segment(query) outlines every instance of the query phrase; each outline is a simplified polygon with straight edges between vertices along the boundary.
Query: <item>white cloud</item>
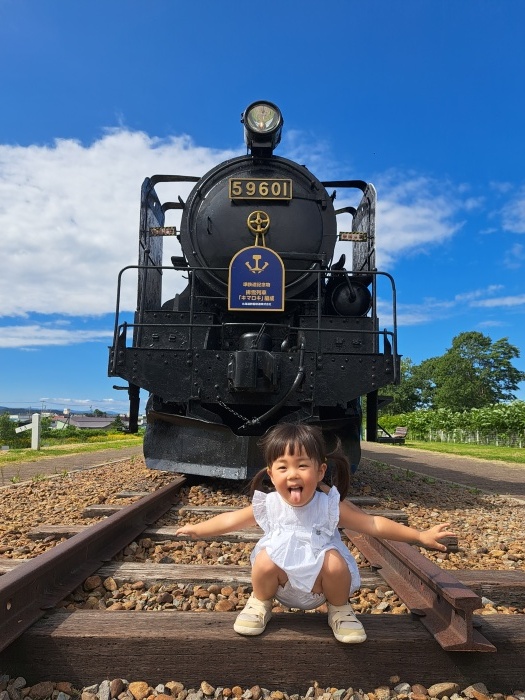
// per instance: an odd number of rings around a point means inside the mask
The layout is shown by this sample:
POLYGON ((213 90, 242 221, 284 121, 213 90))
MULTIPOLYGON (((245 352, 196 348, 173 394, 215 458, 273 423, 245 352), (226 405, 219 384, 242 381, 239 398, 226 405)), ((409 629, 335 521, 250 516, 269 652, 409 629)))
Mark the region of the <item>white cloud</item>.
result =
POLYGON ((490 285, 484 289, 479 289, 473 290, 455 295, 454 300, 457 302, 463 303, 465 302, 470 304, 481 297, 490 296, 503 289, 503 285, 490 285))
POLYGON ((338 178, 337 174, 340 170, 341 166, 335 159, 329 143, 315 138, 313 135, 297 129, 289 129, 283 136, 281 147, 282 155, 286 158, 300 164, 304 164, 319 180, 323 181, 338 178))
POLYGON ((497 193, 500 194, 506 194, 513 190, 514 185, 510 182, 503 182, 491 181, 488 186, 497 193))
POLYGON ((502 209, 502 221, 503 229, 510 232, 522 234, 525 233, 525 188, 522 188, 518 194, 502 209))
POLYGON ((506 307, 525 306, 525 293, 520 295, 515 295, 482 300, 472 302, 471 306, 488 308, 495 307, 506 307))
POLYGON ((399 178, 400 184, 395 184, 393 176, 386 178, 382 186, 383 195, 378 205, 378 216, 381 222, 378 235, 378 249, 384 251, 387 263, 408 252, 428 253, 429 247, 442 244, 453 236, 461 227, 461 223, 455 220, 460 208, 460 203, 447 195, 451 185, 444 182, 436 182, 424 177, 414 177, 410 179, 399 178))
MULTIPOLYGON (((1 315, 25 317, 32 313, 82 317, 113 313, 118 273, 125 265, 135 265, 137 260, 140 187, 145 176, 160 173, 202 175, 220 162, 243 152, 218 151, 196 146, 187 135, 160 140, 141 132, 115 128, 87 147, 74 140, 58 140, 51 146, 0 146, 0 225, 5 253, 0 259, 0 291, 3 301, 1 315)), ((390 172, 378 179, 381 196, 378 203, 377 252, 379 269, 388 269, 401 256, 425 253, 453 237, 462 226, 458 214, 479 205, 472 197, 463 201, 450 196, 452 185, 416 175, 390 172)), ((61 331, 58 327, 47 329, 35 325, 22 327, 17 335, 13 326, 5 330, 0 346, 28 348, 39 345, 68 344, 106 338, 108 334, 102 331, 61 331)), ((322 178, 335 177, 335 164, 325 143, 314 141, 300 132, 292 132, 282 141, 285 155, 307 164, 314 172, 324 169, 322 178)), ((123 311, 135 308, 136 271, 124 276, 123 311)), ((157 189, 162 200, 188 195, 192 185, 158 184, 157 189)), ((357 205, 361 194, 357 190, 353 199, 337 199, 337 208, 357 205)), ((351 253, 351 245, 337 244, 336 255, 351 253)), ((178 224, 175 213, 169 211, 167 224, 178 224)), ((170 291, 186 283, 174 281, 170 291)), ((167 250, 173 241, 164 240, 167 250)))
MULTIPOLYGON (((463 224, 457 220, 459 212, 479 206, 479 200, 474 204, 473 197, 463 201, 450 197, 451 184, 443 181, 439 182, 413 174, 389 173, 379 178, 377 185, 381 193, 377 204, 376 227, 376 263, 379 269, 388 269, 402 256, 418 254, 428 254, 431 248, 442 244, 452 238, 461 228, 463 224)), ((339 254, 349 252, 349 248, 345 248, 340 243, 335 250, 339 254)), ((338 200, 338 207, 350 205, 355 206, 355 202, 338 200)))
MULTIPOLYGON (((398 304, 398 326, 413 326, 453 317, 465 312, 474 307, 479 308, 485 308, 509 306, 513 306, 525 303, 525 295, 513 297, 494 297, 495 294, 503 289, 503 285, 490 285, 486 288, 473 290, 455 295, 450 299, 425 298, 417 304, 398 304)), ((499 325, 490 320, 478 321, 479 326, 499 325)))
MULTIPOLYGON (((51 146, 0 146, 0 228, 6 254, 0 258, 0 293, 3 299, 2 316, 20 316, 31 312, 79 315, 97 315, 114 310, 117 275, 121 267, 137 263, 139 201, 141 184, 145 176, 157 173, 203 174, 220 162, 243 152, 218 151, 196 146, 187 135, 161 140, 140 132, 117 129, 109 131, 99 140, 88 146, 72 140, 58 140, 51 146)), ((414 176, 401 178, 390 173, 381 184, 382 196, 378 205, 378 265, 386 269, 398 256, 411 252, 421 252, 452 237, 462 225, 454 220, 460 205, 445 194, 449 185, 414 176)), ((333 172, 335 167, 324 142, 315 143, 304 134, 291 132, 283 144, 287 157, 308 162, 309 167, 333 172)), ((174 199, 179 193, 185 197, 192 187, 161 184, 157 186, 161 198, 174 199)), ((125 276, 124 308, 131 309, 135 306, 135 286, 133 273, 125 276)), ((357 204, 359 198, 356 192, 356 199, 338 202, 338 207, 357 204)), ((348 253, 348 247, 338 246, 338 253, 348 253)))
POLYGON ((506 325, 503 321, 497 320, 487 320, 478 323, 478 327, 484 328, 488 328, 495 327, 493 328, 503 327, 506 325))
POLYGON ((431 319, 430 313, 425 310, 414 308, 404 308, 403 310, 399 310, 397 315, 398 327, 405 327, 419 325, 426 323, 431 319))
POLYGON ((503 261, 505 265, 508 269, 518 269, 522 267, 525 263, 525 246, 516 242, 508 251, 504 254, 503 261))
POLYGON ((59 328, 49 328, 42 325, 32 324, 34 325, 2 326, 0 336, 0 348, 17 348, 28 349, 36 347, 53 346, 62 346, 88 342, 98 342, 112 338, 112 331, 107 329, 101 330, 82 330, 59 328))
POLYGON ((121 405, 126 405, 126 403, 121 402, 108 398, 96 399, 88 398, 56 397, 44 397, 39 399, 39 402, 48 405, 62 405, 71 407, 71 406, 91 408, 94 404, 103 405, 109 410, 121 405))
MULTIPOLYGON (((1 313, 5 316, 20 316, 28 312, 95 315, 114 310, 117 275, 122 266, 137 263, 140 190, 144 177, 159 173, 177 173, 185 175, 202 175, 217 163, 236 154, 198 147, 186 136, 160 140, 139 132, 112 130, 88 147, 71 140, 58 140, 51 146, 0 146, 0 224, 4 253, 0 258, 0 294, 3 300, 1 313)), ((125 297, 125 306, 133 309, 136 295, 130 285, 125 297)), ((189 185, 181 189, 187 192, 191 189, 189 185)))

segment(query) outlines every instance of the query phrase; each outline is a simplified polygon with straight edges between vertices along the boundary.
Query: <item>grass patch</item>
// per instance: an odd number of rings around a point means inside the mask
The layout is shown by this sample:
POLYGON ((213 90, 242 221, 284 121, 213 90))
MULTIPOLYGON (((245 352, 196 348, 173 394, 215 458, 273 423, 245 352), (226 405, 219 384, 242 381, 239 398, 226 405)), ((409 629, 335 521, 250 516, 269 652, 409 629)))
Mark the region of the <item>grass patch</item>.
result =
POLYGON ((525 464, 525 449, 490 445, 481 445, 457 443, 435 442, 425 442, 421 441, 407 440, 404 446, 408 448, 415 448, 428 451, 461 456, 466 456, 493 461, 496 460, 519 464, 525 464))
MULTIPOLYGON (((83 442, 47 445, 38 451, 29 448, 19 449, 15 448, 0 452, 0 470, 3 465, 24 462, 34 462, 49 457, 95 452, 106 449, 118 449, 142 445, 143 434, 134 435, 119 433, 98 437, 90 437, 88 442, 83 442)), ((438 442, 427 442, 411 440, 406 440, 404 447, 460 456, 468 456, 492 461, 497 460, 517 464, 525 464, 525 449, 488 445, 480 445, 438 442)), ((405 478, 410 479, 414 477, 413 472, 406 470, 405 478)), ((387 465, 378 462, 378 469, 386 469, 387 465)))
POLYGON ((91 442, 69 443, 60 445, 56 444, 52 446, 43 446, 39 451, 28 448, 22 449, 12 449, 0 452, 0 470, 3 465, 21 462, 33 462, 41 460, 47 457, 62 456, 70 454, 89 453, 95 452, 107 449, 118 449, 142 445, 143 435, 128 435, 122 436, 123 435, 114 436, 108 435, 107 439, 103 439, 97 442, 91 442))

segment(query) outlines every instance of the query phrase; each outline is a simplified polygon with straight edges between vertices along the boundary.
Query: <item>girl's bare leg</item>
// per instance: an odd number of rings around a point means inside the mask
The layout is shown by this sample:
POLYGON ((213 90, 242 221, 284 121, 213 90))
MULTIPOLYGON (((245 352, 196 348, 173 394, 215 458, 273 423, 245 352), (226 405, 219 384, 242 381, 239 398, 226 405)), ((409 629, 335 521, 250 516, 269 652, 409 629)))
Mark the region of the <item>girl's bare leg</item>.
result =
POLYGON ((323 565, 312 590, 315 593, 323 593, 329 603, 336 606, 345 605, 348 601, 351 582, 351 577, 348 565, 339 552, 335 549, 331 549, 326 552, 323 565))
POLYGON ((259 600, 264 601, 273 598, 279 586, 286 583, 287 577, 283 570, 278 567, 270 558, 264 548, 257 555, 252 568, 252 584, 254 596, 259 600))
POLYGON ((365 641, 367 637, 364 628, 356 617, 348 600, 351 581, 351 575, 346 562, 337 550, 329 550, 325 555, 323 566, 313 589, 314 592, 323 592, 327 600, 328 614, 328 622, 336 639, 343 643, 360 643, 365 641))

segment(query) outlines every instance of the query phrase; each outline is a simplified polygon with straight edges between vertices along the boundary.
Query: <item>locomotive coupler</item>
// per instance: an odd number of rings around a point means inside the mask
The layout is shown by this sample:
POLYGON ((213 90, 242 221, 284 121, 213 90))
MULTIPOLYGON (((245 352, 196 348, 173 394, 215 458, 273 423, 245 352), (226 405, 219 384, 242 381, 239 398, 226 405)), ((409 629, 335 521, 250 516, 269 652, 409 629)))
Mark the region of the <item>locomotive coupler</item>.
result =
POLYGON ((278 364, 277 359, 271 352, 263 350, 239 350, 231 354, 228 366, 228 382, 230 391, 241 392, 273 393, 277 391, 279 382, 278 375, 278 364))

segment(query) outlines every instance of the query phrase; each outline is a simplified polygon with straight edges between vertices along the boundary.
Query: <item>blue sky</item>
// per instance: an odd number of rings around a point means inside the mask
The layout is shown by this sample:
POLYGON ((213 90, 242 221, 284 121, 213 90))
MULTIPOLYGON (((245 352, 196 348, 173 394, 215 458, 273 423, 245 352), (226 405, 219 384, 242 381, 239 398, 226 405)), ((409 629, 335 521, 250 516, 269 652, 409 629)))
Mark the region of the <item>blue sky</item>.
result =
MULTIPOLYGON (((123 266, 136 263, 139 196, 143 178, 158 173, 201 175, 226 158, 245 153, 239 113, 255 99, 269 99, 280 105, 285 121, 283 139, 277 153, 305 164, 321 179, 365 179, 378 190, 377 241, 379 267, 393 274, 397 282, 400 351, 416 363, 445 352, 458 332, 475 330, 516 345, 522 356, 514 365, 525 371, 525 52, 523 36, 525 5, 521 0, 337 0, 324 4, 310 0, 270 0, 255 4, 230 0, 154 0, 0 0, 0 233, 3 243, 0 267, 0 404, 25 408, 126 410, 125 393, 112 390, 115 381, 107 377, 107 348, 111 338, 117 274, 123 266)), ((134 308, 132 289, 125 296, 125 308, 134 308)))

